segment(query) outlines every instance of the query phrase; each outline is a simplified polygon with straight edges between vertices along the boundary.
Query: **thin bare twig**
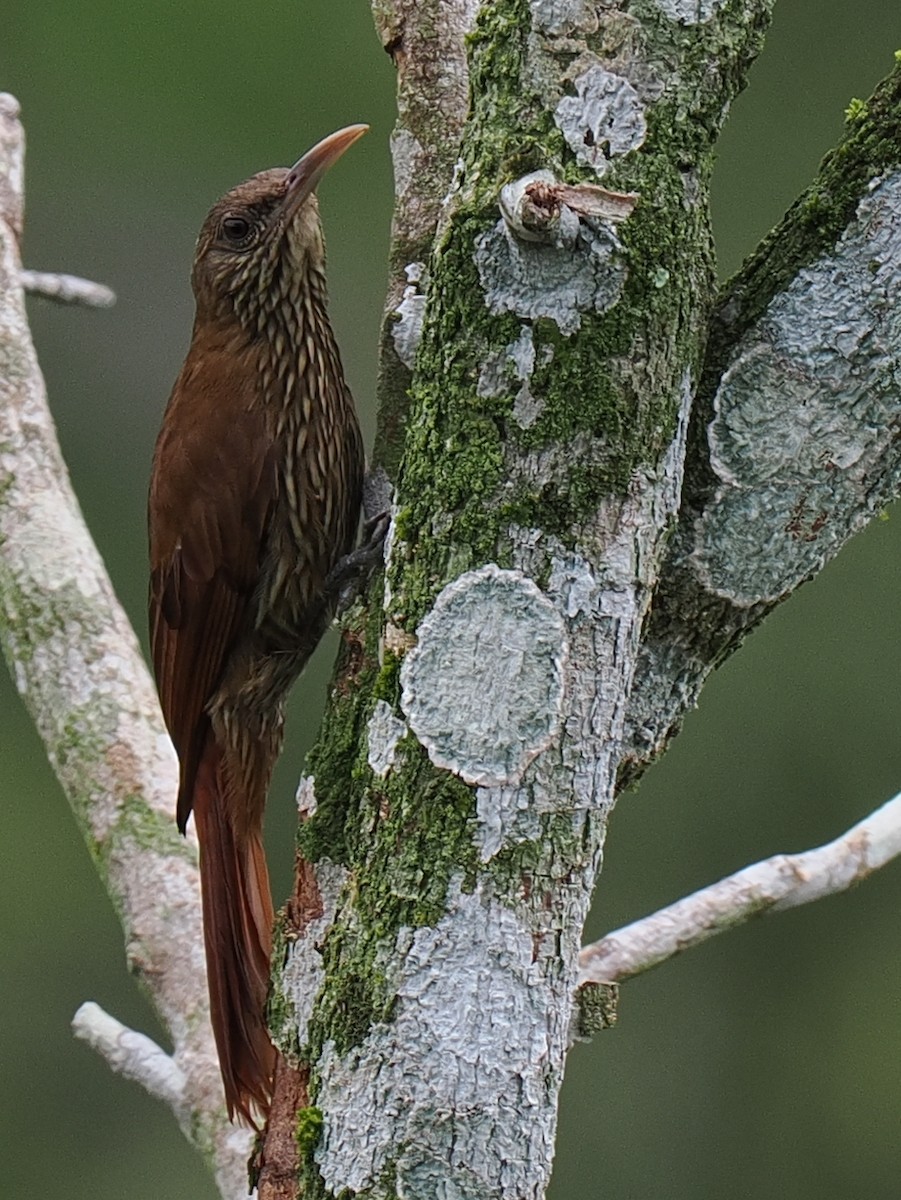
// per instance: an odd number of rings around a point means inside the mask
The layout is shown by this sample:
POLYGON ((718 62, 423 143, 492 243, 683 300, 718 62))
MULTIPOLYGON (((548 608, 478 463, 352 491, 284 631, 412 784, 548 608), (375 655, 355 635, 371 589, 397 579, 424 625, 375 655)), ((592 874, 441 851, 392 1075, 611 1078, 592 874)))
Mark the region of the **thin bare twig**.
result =
POLYGON ((64 273, 43 272, 23 269, 19 272, 21 284, 26 293, 64 304, 72 304, 100 308, 110 307, 116 303, 115 293, 106 285, 64 273))
POLYGON ((90 1001, 82 1004, 74 1015, 71 1025, 75 1036, 89 1045, 103 1057, 115 1072, 138 1083, 151 1095, 167 1104, 180 1117, 185 1117, 188 1106, 186 1076, 174 1059, 150 1038, 125 1026, 94 1002, 90 1001))
POLYGON ((794 855, 777 855, 749 867, 621 929, 581 949, 579 984, 612 983, 624 981, 711 937, 766 912, 779 912, 849 889, 901 853, 901 793, 827 845, 794 855))

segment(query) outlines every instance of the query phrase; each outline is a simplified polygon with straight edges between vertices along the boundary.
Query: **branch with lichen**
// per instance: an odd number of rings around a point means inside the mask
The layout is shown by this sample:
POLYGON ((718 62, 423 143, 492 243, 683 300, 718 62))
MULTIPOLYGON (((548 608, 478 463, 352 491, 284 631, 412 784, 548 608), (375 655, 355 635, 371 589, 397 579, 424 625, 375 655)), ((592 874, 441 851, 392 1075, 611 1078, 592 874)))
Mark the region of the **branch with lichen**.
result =
POLYGON ((708 675, 775 606, 823 567, 844 543, 901 493, 901 446, 897 380, 901 369, 897 282, 901 268, 901 61, 868 100, 848 107, 846 135, 824 161, 816 178, 725 288, 712 315, 706 360, 694 404, 680 517, 661 574, 630 702, 622 780, 629 782, 660 752, 696 700, 708 675))
POLYGON ((65 273, 45 272, 23 269, 20 273, 21 286, 26 293, 59 303, 101 308, 111 307, 115 302, 115 295, 111 288, 103 284, 65 273))
MULTIPOLYGON (((27 321, 19 249, 24 209, 23 175, 24 137, 14 97, 0 94, 0 639, 15 684, 42 738, 51 763, 123 925, 129 966, 145 987, 174 1044, 171 1056, 90 1004, 79 1009, 74 1027, 114 1068, 169 1104, 183 1131, 211 1165, 225 1200, 246 1196, 246 1136, 228 1127, 208 1016, 195 843, 178 837, 172 815, 178 773, 152 684, 134 636, 84 524, 61 455, 27 321)), ((97 285, 86 290, 97 300, 97 285)))
POLYGON ((381 339, 378 398, 379 414, 373 462, 394 477, 402 448, 409 389, 428 287, 427 264, 453 175, 468 106, 468 70, 465 42, 478 6, 475 0, 373 0, 372 9, 377 32, 397 71, 397 120, 390 139, 396 191, 389 261, 389 277, 381 339))

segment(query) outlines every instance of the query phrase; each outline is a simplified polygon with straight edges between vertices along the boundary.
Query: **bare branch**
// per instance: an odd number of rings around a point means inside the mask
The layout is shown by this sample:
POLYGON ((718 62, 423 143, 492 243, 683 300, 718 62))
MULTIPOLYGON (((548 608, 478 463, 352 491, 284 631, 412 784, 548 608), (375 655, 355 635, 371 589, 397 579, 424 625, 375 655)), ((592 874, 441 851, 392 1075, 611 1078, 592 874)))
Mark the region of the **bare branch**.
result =
POLYGON ((44 742, 47 753, 122 922, 130 967, 141 977, 174 1043, 173 1061, 184 1074, 186 1105, 180 1127, 211 1163, 224 1198, 246 1196, 246 1139, 228 1127, 208 1014, 195 843, 177 836, 172 811, 177 785, 175 761, 152 684, 135 638, 83 521, 61 455, 25 313, 18 245, 22 225, 24 138, 15 98, 0 94, 0 639, 14 680, 44 742))
POLYGON ((114 291, 106 285, 68 274, 36 271, 23 269, 19 272, 21 284, 26 293, 64 304, 75 304, 90 307, 106 308, 115 304, 116 299, 114 291))
POLYGON ((148 1037, 125 1026, 94 1002, 88 1001, 81 1005, 72 1019, 72 1032, 101 1055, 115 1072, 139 1084, 154 1097, 161 1100, 180 1117, 186 1104, 186 1077, 173 1058, 148 1037))
POLYGON ((831 843, 796 855, 777 855, 749 867, 621 929, 615 931, 581 950, 579 983, 614 983, 626 980, 725 930, 731 929, 760 914, 783 911, 843 891, 861 881, 901 853, 901 793, 831 843))

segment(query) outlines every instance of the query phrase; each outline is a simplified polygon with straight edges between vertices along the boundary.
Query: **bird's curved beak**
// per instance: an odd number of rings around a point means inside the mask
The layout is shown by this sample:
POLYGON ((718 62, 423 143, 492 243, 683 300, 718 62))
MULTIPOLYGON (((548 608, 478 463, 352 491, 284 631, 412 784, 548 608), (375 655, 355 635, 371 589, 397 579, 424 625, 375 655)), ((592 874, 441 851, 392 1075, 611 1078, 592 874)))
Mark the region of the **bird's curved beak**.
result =
POLYGON ((287 178, 283 211, 287 221, 292 218, 310 194, 314 191, 324 174, 344 153, 349 147, 368 131, 369 126, 365 124, 356 124, 341 129, 325 137, 304 154, 290 170, 287 178))

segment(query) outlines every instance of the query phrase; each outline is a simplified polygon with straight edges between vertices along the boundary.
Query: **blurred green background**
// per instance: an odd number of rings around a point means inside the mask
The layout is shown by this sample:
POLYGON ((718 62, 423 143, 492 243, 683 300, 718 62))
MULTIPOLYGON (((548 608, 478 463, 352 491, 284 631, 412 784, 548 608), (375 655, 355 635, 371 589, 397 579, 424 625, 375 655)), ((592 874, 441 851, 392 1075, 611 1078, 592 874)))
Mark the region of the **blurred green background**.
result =
MULTIPOLYGON (((0 47, 0 87, 19 96, 29 137, 26 264, 84 274, 115 286, 120 303, 103 314, 31 304, 33 326, 63 446, 83 507, 122 600, 143 636, 145 583, 144 501, 149 459, 162 408, 187 343, 192 310, 187 278, 195 232, 211 200, 255 169, 291 161, 319 136, 343 124, 366 119, 373 129, 321 188, 330 253, 333 314, 356 395, 371 434, 375 352, 391 201, 387 139, 393 120, 393 74, 372 30, 367 0, 246 5, 229 0, 30 2, 5 6, 0 47)), ((894 866, 848 895, 728 935, 624 987, 619 1028, 573 1051, 563 1100, 553 1198, 895 1198, 901 1193, 901 955, 901 866, 894 866)), ((594 937, 771 852, 811 847, 831 838, 901 787, 901 645, 898 594, 901 518, 897 515, 858 537, 822 575, 777 612, 716 677, 671 752, 615 813, 590 932, 594 937)), ((0 1192, 55 1200, 196 1200, 214 1196, 213 1186, 165 1111, 70 1038, 68 1020, 83 999, 94 998, 122 1020, 160 1036, 149 1008, 126 974, 120 932, 14 689, 0 671, 0 1192)), ((714 214, 723 271, 731 271, 808 181, 821 155, 839 135, 848 98, 867 95, 901 44, 898 0, 780 0, 770 40, 722 140, 714 214)), ((328 668, 327 652, 297 690, 289 750, 278 771, 268 830, 276 893, 289 884, 295 780, 315 730, 328 668)))

